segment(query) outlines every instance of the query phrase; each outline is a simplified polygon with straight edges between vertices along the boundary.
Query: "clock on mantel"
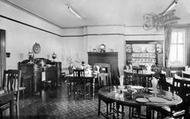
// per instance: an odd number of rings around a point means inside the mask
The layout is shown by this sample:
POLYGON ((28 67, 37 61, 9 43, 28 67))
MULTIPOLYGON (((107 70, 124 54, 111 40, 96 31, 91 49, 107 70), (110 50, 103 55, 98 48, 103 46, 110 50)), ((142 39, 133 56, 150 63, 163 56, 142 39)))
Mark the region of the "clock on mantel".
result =
POLYGON ((101 44, 99 47, 101 53, 105 53, 106 49, 106 45, 105 44, 101 44))

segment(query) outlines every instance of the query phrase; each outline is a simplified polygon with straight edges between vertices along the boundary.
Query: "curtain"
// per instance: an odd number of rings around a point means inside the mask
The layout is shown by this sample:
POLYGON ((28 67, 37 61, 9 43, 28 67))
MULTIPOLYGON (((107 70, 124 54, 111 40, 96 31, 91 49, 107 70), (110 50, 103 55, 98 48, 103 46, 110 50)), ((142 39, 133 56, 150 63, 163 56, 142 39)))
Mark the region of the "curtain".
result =
POLYGON ((171 37, 171 27, 170 26, 166 26, 164 27, 165 41, 165 66, 168 67, 169 55, 170 51, 171 37))

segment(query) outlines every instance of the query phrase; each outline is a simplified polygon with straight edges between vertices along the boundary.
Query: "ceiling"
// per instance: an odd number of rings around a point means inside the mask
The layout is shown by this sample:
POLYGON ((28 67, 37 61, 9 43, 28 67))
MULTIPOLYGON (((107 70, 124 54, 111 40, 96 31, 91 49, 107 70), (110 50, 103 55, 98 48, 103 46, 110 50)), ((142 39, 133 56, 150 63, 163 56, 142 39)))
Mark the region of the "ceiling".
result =
MULTIPOLYGON (((117 25, 138 26, 142 26, 143 24, 143 15, 147 13, 156 13, 156 14, 160 13, 166 9, 173 0, 7 0, 14 4, 23 8, 28 11, 37 15, 59 26, 64 27, 71 27, 87 25, 117 25), (78 18, 70 12, 65 4, 69 4, 84 18, 80 19, 78 18)), ((179 0, 177 5, 175 7, 176 11, 176 15, 182 19, 177 23, 187 24, 185 23, 190 23, 190 6, 189 9, 190 4, 190 0, 179 0)))

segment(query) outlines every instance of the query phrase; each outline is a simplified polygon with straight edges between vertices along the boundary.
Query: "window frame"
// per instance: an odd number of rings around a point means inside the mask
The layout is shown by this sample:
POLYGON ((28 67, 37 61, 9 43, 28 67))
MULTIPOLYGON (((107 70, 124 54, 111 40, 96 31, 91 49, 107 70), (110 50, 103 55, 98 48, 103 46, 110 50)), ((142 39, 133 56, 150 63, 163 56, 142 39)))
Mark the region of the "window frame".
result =
MULTIPOLYGON (((170 48, 169 59, 168 66, 173 67, 182 67, 186 65, 187 63, 187 53, 186 38, 186 29, 184 28, 176 28, 171 30, 171 35, 170 48), (183 45, 184 46, 183 50, 184 50, 183 54, 184 56, 183 63, 181 64, 176 64, 170 63, 170 60, 171 46, 174 45, 178 47, 178 45, 183 45), (177 36, 178 34, 178 32, 182 32, 184 36, 183 39, 184 37, 183 42, 184 43, 179 43, 178 40, 178 35, 177 38, 177 43, 172 43, 172 34, 173 32, 177 32, 177 36)), ((179 54, 178 52, 177 54, 179 54)))

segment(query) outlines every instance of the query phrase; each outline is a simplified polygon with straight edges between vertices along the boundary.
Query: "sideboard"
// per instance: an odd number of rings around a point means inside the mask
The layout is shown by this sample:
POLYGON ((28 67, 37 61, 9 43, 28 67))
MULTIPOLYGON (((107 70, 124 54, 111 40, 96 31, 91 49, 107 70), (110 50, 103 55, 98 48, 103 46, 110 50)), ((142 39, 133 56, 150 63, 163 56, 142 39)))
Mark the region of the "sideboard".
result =
POLYGON ((22 86, 26 87, 25 92, 26 93, 31 94, 36 93, 41 91, 43 85, 41 84, 43 83, 42 78, 45 78, 44 82, 45 81, 51 81, 51 85, 56 86, 60 83, 61 67, 61 62, 54 62, 47 59, 41 58, 37 58, 32 62, 28 60, 24 60, 24 61, 18 63, 18 69, 22 71, 22 75, 21 84, 22 86), (41 74, 45 73, 45 75, 44 76, 41 74), (43 61, 43 66, 42 64, 43 61))

